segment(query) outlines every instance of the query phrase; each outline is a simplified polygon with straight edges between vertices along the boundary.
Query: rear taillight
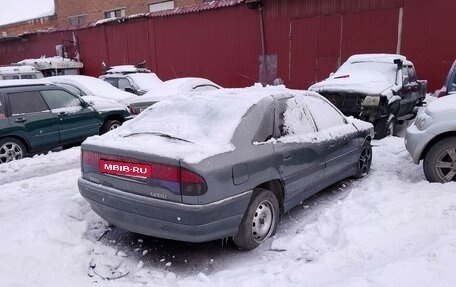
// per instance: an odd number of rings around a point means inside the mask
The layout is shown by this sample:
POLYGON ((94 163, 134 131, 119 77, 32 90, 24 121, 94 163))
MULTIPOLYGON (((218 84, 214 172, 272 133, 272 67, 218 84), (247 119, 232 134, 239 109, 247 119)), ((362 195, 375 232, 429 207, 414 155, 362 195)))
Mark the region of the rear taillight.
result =
POLYGON ((447 95, 447 89, 445 86, 443 87, 438 91, 437 96, 438 98, 443 97, 447 95))
MULTIPOLYGON (((83 172, 100 172, 100 163, 103 161, 116 161, 121 167, 123 163, 126 167, 130 164, 137 164, 146 165, 151 167, 151 177, 145 178, 144 179, 148 185, 157 185, 167 188, 174 192, 179 192, 178 188, 172 188, 167 184, 159 184, 160 182, 166 182, 180 185, 180 191, 182 195, 196 196, 201 195, 207 192, 207 185, 203 177, 192 171, 176 166, 141 161, 136 159, 128 158, 120 156, 103 154, 89 151, 83 151, 81 156, 82 162, 81 166, 83 172)), ((122 174, 122 172, 117 169, 112 174, 123 176, 129 176, 129 173, 122 174)))

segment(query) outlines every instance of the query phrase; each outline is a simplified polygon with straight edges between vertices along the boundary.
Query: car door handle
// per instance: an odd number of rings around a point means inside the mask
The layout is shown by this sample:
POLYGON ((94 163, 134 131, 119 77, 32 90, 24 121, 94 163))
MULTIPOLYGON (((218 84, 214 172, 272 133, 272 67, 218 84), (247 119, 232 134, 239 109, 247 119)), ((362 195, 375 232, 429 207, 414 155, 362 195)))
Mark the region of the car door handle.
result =
POLYGON ((65 116, 69 114, 66 112, 59 112, 58 115, 61 116, 65 116))
POLYGON ((23 123, 27 121, 27 119, 22 117, 20 118, 15 119, 15 122, 18 123, 23 123))
POLYGON ((292 154, 290 153, 284 153, 283 155, 283 159, 284 161, 288 161, 292 159, 292 154))

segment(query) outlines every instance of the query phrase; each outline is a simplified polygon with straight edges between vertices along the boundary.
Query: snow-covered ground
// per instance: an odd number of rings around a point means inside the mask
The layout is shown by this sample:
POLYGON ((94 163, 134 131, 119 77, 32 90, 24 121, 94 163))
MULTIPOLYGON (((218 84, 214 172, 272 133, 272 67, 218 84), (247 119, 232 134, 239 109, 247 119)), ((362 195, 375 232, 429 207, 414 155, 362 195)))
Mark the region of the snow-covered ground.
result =
POLYGON ((219 241, 203 244, 190 244, 150 238, 113 228, 97 216, 78 192, 76 181, 80 174, 79 161, 79 147, 0 165, 0 286, 9 286, 256 286, 456 286, 455 264, 456 258, 456 183, 432 184, 425 181, 421 166, 414 165, 404 146, 403 139, 394 137, 373 142, 374 159, 370 176, 357 181, 346 180, 311 198, 285 215, 275 237, 252 252, 242 252, 235 249, 232 243, 219 241))

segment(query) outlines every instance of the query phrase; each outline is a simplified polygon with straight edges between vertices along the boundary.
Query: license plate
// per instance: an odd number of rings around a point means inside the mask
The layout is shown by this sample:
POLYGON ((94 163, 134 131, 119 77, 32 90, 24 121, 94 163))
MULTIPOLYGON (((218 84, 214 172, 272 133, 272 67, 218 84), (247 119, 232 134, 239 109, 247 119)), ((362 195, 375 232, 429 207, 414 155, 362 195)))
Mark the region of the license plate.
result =
POLYGON ((100 172, 109 174, 118 175, 130 176, 134 177, 149 178, 152 176, 152 167, 149 165, 134 163, 123 162, 106 160, 100 159, 99 166, 100 172))

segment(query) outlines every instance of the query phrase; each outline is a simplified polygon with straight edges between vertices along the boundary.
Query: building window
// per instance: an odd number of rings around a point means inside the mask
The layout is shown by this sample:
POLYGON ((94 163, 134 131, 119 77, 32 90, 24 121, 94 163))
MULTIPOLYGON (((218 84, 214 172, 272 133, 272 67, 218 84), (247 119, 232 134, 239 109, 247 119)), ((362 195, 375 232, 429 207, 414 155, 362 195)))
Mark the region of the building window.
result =
POLYGON ((125 8, 121 8, 123 9, 118 9, 107 11, 104 12, 105 18, 106 19, 112 18, 116 18, 125 17, 126 13, 125 12, 125 8))
POLYGON ((71 26, 75 26, 85 24, 87 23, 87 19, 86 15, 79 15, 75 16, 70 16, 69 19, 69 25, 71 26))
POLYGON ((174 8, 174 1, 160 1, 155 3, 149 4, 149 12, 155 12, 163 10, 172 9, 174 8))

